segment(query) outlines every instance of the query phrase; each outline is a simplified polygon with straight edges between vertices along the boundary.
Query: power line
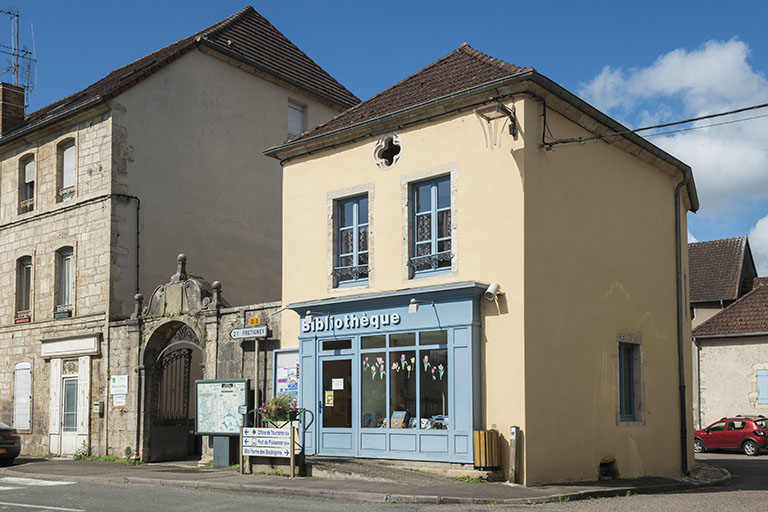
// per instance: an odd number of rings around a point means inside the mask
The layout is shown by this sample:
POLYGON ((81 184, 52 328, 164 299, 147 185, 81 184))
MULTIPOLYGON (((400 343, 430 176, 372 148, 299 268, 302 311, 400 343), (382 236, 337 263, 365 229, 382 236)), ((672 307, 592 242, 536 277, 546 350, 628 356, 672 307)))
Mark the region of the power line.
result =
MULTIPOLYGON (((542 146, 550 150, 555 145, 563 144, 582 143, 597 140, 604 139, 608 137, 621 136, 634 133, 690 123, 703 120, 716 118, 764 108, 768 107, 768 103, 761 104, 713 114, 672 122, 618 132, 597 135, 589 137, 584 137, 561 139, 548 142, 543 142, 542 146)), ((760 115, 755 117, 742 119, 721 123, 717 123, 705 126, 666 132, 658 134, 649 135, 649 137, 689 130, 729 124, 767 116, 760 115)))

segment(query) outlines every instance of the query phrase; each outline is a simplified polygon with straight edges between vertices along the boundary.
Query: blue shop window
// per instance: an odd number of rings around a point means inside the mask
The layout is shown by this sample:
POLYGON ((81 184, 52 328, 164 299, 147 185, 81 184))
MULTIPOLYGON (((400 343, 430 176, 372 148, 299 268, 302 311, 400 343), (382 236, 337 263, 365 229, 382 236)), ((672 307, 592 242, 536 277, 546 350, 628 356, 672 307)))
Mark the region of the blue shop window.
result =
POLYGON ((637 378, 636 357, 637 345, 628 343, 619 343, 619 408, 620 406, 619 416, 621 421, 635 421, 637 418, 636 403, 636 382, 637 378))
POLYGON ((336 215, 337 237, 334 273, 337 287, 352 284, 358 284, 367 280, 369 275, 369 263, 368 240, 369 225, 368 218, 368 195, 362 195, 337 201, 336 215))
POLYGON ((411 268, 415 274, 451 269, 452 262, 451 207, 450 176, 444 176, 439 178, 418 182, 412 185, 412 205, 413 214, 411 230, 411 235, 413 243, 410 261, 411 268))
POLYGON ((424 429, 447 429, 449 424, 449 379, 451 374, 448 356, 446 330, 429 332, 392 334, 385 337, 381 335, 361 337, 360 371, 361 393, 361 428, 424 429))

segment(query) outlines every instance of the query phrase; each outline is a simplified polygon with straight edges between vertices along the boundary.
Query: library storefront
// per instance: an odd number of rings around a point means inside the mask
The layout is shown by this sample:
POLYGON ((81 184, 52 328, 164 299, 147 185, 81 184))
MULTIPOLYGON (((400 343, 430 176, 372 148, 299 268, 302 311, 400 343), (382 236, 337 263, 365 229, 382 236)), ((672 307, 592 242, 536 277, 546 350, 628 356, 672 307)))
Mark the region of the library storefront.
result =
POLYGON ((472 430, 480 426, 480 395, 479 298, 486 286, 467 282, 382 293, 351 296, 292 304, 288 307, 297 312, 301 319, 299 351, 301 373, 300 406, 314 412, 315 420, 307 432, 306 443, 307 454, 437 461, 469 463, 473 461, 472 430))

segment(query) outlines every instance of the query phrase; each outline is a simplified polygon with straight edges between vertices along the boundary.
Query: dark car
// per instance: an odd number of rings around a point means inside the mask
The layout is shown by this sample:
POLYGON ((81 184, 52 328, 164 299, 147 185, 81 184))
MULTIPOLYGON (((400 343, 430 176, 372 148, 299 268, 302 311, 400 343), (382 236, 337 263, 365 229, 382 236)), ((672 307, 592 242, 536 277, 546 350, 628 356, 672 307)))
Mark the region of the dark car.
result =
POLYGON ((10 465, 19 454, 21 449, 21 437, 15 429, 0 421, 0 465, 10 465))
POLYGON ((703 429, 694 431, 694 453, 700 453, 706 450, 718 449, 739 450, 750 456, 758 456, 760 449, 768 449, 768 419, 761 415, 759 416, 745 416, 725 417, 703 429))

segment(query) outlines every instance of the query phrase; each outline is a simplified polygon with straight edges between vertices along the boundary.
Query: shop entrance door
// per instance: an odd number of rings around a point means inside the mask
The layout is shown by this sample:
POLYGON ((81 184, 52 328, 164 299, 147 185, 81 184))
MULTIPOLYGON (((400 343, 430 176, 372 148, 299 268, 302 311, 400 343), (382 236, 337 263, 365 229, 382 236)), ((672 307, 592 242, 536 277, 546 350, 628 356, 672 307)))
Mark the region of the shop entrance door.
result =
POLYGON ((321 359, 321 385, 319 429, 319 452, 323 455, 340 455, 349 456, 354 454, 354 437, 352 433, 353 404, 352 377, 352 358, 342 359, 321 359))

